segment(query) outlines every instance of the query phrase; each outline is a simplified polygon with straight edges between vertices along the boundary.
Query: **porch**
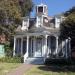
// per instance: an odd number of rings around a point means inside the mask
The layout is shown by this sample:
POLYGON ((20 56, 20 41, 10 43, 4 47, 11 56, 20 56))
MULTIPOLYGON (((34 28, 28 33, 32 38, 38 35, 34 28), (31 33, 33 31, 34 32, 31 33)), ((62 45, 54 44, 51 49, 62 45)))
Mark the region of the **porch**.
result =
POLYGON ((65 41, 60 40, 59 36, 47 35, 42 35, 36 36, 30 35, 32 36, 15 36, 14 39, 14 50, 13 55, 16 56, 14 55, 19 55, 24 56, 24 63, 28 57, 31 58, 43 57, 45 62, 46 57, 47 58, 51 58, 49 59, 55 58, 56 59, 65 57, 63 58, 67 58, 70 57, 70 40, 69 39, 63 40, 65 41))

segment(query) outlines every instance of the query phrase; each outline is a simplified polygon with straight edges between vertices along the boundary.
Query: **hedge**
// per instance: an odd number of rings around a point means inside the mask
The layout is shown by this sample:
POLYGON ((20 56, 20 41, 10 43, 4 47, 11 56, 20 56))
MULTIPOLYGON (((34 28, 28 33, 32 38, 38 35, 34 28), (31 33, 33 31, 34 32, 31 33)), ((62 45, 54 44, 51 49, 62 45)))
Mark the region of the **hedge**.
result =
POLYGON ((0 62, 13 63, 23 63, 23 57, 18 57, 14 56, 16 57, 6 57, 0 58, 0 62))

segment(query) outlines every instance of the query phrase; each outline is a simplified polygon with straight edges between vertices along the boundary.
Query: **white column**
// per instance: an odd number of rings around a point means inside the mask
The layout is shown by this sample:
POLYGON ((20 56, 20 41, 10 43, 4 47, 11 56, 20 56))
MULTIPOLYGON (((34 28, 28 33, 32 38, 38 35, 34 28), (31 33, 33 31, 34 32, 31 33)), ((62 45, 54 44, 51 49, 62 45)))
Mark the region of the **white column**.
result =
POLYGON ((14 37, 14 45, 13 56, 15 56, 16 44, 16 37, 14 37))
POLYGON ((33 56, 32 51, 32 37, 31 40, 31 45, 30 43, 31 47, 31 51, 29 52, 31 52, 31 56, 33 56))
POLYGON ((47 37, 49 36, 45 36, 45 54, 47 51, 47 37))
POLYGON ((45 38, 44 49, 44 62, 47 56, 48 51, 47 48, 47 38, 48 36, 46 34, 45 38))
POLYGON ((71 57, 71 38, 70 37, 68 38, 69 44, 69 57, 71 57))
POLYGON ((21 55, 23 55, 23 36, 21 39, 21 55))
POLYGON ((58 58, 58 35, 56 38, 56 55, 58 58))
POLYGON ((28 58, 28 54, 29 46, 29 36, 27 36, 27 49, 26 54, 27 52, 27 56, 28 58))
POLYGON ((36 45, 36 38, 34 36, 34 45, 33 49, 34 47, 33 51, 35 52, 33 52, 35 57, 36 45))
POLYGON ((65 50, 66 54, 66 59, 68 57, 67 52, 67 47, 68 39, 65 40, 65 44, 66 52, 65 50))
POLYGON ((50 45, 49 50, 50 55, 51 53, 51 38, 49 38, 49 47, 50 45))

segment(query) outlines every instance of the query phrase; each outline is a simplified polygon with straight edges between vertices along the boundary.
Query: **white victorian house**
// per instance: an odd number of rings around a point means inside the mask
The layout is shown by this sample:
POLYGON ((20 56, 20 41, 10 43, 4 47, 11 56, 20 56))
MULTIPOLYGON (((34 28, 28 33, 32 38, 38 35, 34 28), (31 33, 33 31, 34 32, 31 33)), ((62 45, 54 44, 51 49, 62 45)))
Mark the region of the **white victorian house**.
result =
POLYGON ((70 51, 70 39, 61 40, 59 37, 60 35, 60 24, 64 19, 64 17, 60 15, 61 16, 57 15, 59 16, 49 17, 48 14, 48 10, 47 5, 42 4, 38 5, 36 7, 36 14, 35 18, 32 18, 28 17, 28 16, 23 18, 22 25, 19 26, 16 30, 16 34, 14 36, 14 48, 13 55, 20 55, 24 56, 24 63, 26 59, 30 57, 30 58, 34 58, 39 57, 39 58, 43 57, 44 59, 44 60, 49 57, 49 58, 53 59, 52 58, 58 59, 59 57, 60 59, 63 58, 69 58, 71 54, 70 53, 71 49, 70 51))

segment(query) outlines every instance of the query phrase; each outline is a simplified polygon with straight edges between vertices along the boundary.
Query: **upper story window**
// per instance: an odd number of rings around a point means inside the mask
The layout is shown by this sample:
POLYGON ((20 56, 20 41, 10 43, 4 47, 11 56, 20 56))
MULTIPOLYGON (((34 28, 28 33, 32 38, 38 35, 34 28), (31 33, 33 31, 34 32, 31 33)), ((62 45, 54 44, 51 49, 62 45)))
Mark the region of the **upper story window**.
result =
POLYGON ((22 30, 28 30, 29 24, 29 18, 28 17, 24 17, 22 23, 22 30))
POLYGON ((41 26, 42 22, 42 17, 40 15, 38 18, 38 26, 41 26))
POLYGON ((27 26, 28 22, 29 21, 25 20, 23 22, 23 26, 27 26))

